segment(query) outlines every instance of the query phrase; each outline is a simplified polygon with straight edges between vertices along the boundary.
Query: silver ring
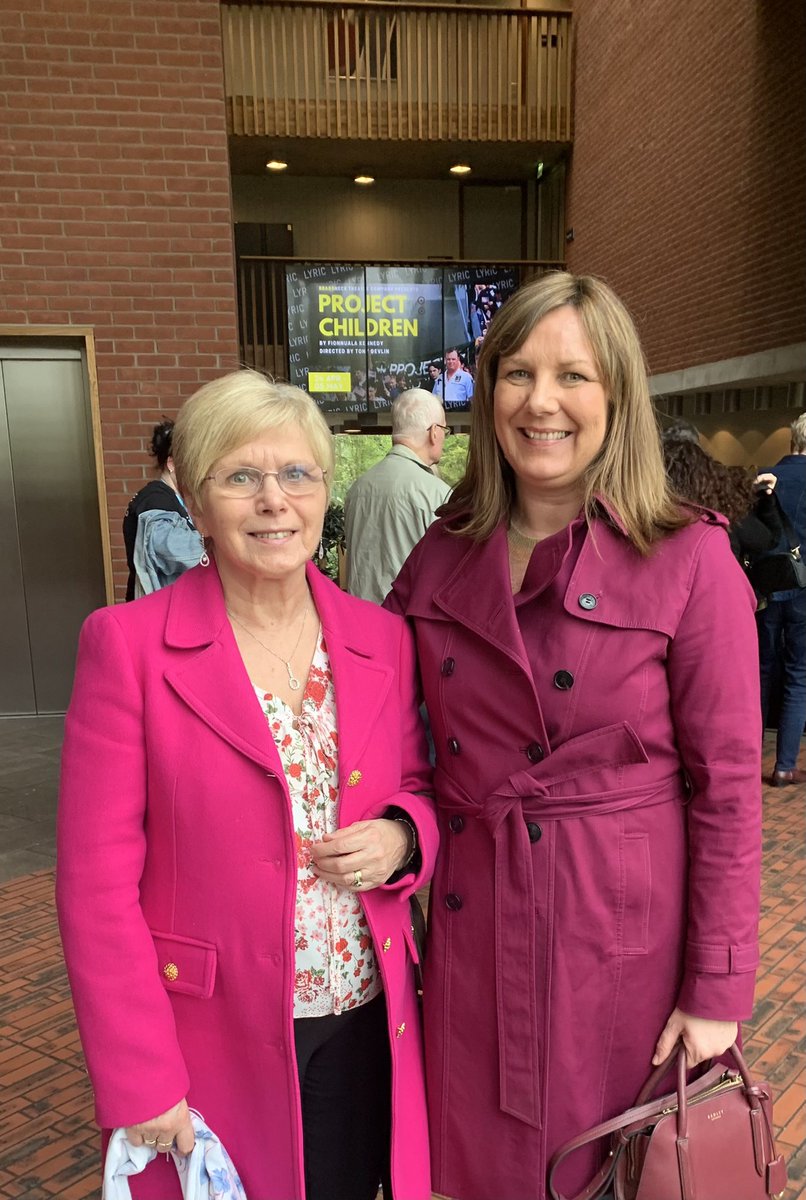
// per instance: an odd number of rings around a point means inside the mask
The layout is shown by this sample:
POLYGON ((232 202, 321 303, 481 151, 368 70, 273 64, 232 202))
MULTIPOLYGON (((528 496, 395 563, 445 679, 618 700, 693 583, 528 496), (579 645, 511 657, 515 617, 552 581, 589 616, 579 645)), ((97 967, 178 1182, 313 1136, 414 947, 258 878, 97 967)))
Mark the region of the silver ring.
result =
POLYGON ((353 889, 359 889, 362 885, 362 873, 361 869, 356 869, 354 872, 354 877, 352 885, 353 889))

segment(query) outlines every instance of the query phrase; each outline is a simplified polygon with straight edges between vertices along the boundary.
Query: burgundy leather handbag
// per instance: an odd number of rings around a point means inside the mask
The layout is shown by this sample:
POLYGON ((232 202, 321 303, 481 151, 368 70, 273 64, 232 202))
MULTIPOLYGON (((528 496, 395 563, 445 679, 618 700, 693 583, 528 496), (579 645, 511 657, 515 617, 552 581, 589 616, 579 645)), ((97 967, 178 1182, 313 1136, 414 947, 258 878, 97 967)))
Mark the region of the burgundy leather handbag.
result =
POLYGON ((600 1138, 610 1137, 609 1155, 599 1173, 573 1200, 595 1200, 613 1188, 617 1200, 764 1200, 783 1196, 787 1181, 785 1160, 776 1151, 773 1131, 771 1090, 765 1082, 754 1082, 736 1044, 730 1048, 738 1070, 716 1064, 692 1084, 686 1085, 686 1055, 682 1045, 677 1051, 677 1090, 654 1100, 650 1098, 669 1070, 674 1054, 654 1070, 640 1091, 634 1107, 565 1143, 554 1155, 549 1166, 549 1189, 551 1200, 566 1200, 554 1186, 555 1173, 563 1160, 576 1149, 600 1138))

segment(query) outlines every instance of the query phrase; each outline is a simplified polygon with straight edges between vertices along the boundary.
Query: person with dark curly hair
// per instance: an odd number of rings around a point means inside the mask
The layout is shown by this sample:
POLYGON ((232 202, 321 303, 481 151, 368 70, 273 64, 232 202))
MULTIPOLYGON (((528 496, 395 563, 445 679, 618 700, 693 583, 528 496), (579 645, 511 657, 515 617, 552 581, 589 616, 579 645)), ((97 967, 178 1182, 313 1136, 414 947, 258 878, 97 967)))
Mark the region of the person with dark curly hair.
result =
POLYGON ((730 522, 728 534, 734 554, 744 565, 774 547, 782 534, 779 512, 773 496, 776 479, 771 473, 755 475, 746 468, 721 464, 700 446, 696 427, 680 421, 662 434, 663 457, 669 482, 680 500, 722 513, 730 522))
POLYGON ((176 485, 172 454, 173 420, 164 420, 154 426, 149 450, 160 471, 159 478, 148 483, 131 499, 123 519, 123 534, 129 574, 126 595, 127 602, 175 581, 184 571, 198 564, 204 552, 203 540, 194 525, 176 485))

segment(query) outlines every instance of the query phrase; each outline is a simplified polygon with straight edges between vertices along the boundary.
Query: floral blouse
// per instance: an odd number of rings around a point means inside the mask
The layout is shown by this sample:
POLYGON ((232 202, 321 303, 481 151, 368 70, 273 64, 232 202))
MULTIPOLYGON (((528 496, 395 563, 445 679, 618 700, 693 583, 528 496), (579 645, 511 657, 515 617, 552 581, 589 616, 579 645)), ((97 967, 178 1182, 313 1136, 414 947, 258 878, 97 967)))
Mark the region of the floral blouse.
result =
POLYGON ((338 828, 338 740, 336 707, 331 668, 324 638, 320 635, 305 689, 301 712, 298 717, 282 699, 255 686, 256 695, 265 714, 280 756, 290 793, 297 857, 297 891, 295 933, 296 955, 294 1017, 309 1017, 337 1014, 371 1000, 382 990, 372 939, 358 894, 320 880, 312 869, 311 844, 338 828))

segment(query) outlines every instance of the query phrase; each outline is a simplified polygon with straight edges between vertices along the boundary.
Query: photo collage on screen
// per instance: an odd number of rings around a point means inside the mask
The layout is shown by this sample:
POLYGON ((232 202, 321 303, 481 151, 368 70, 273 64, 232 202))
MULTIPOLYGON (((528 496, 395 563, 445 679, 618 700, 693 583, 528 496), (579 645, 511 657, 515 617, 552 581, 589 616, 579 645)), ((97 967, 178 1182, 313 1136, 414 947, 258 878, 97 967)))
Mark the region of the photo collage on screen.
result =
POLYGON ((307 263, 286 267, 286 281, 290 380, 310 393, 325 412, 377 412, 387 410, 402 391, 420 386, 442 397, 446 410, 468 410, 472 403, 476 359, 492 317, 517 287, 517 271, 493 266, 432 267, 360 266, 307 263))

